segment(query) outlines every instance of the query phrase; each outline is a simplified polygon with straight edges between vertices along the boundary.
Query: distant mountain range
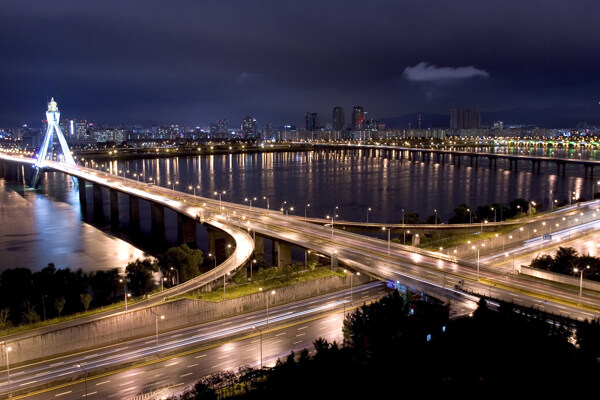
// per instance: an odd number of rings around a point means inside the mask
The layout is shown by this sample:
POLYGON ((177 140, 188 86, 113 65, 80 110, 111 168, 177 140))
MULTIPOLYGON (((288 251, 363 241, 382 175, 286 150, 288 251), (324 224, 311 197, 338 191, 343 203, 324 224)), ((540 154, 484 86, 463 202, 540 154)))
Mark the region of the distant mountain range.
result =
MULTIPOLYGON (((569 106, 538 109, 534 108, 517 108, 505 110, 489 112, 481 112, 482 125, 487 126, 491 126, 496 121, 504 121, 504 126, 515 125, 531 125, 549 128, 569 128, 576 127, 582 123, 586 123, 591 126, 596 125, 600 125, 600 105, 593 106, 575 107, 569 106)), ((406 129, 409 125, 414 129, 418 128, 418 122, 419 114, 421 115, 421 126, 423 129, 430 128, 449 128, 450 120, 449 114, 412 113, 396 117, 379 119, 381 123, 385 123, 387 128, 406 129)))

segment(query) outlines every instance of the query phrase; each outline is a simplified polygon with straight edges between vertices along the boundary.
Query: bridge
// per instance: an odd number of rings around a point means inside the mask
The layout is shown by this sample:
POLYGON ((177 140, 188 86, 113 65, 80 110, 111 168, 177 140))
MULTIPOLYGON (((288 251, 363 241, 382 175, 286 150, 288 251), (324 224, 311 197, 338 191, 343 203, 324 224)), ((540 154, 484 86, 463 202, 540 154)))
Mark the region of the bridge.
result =
MULTIPOLYGON (((303 221, 303 218, 264 209, 196 196, 110 174, 78 165, 72 166, 60 162, 48 161, 45 168, 78 178, 81 187, 83 182, 90 182, 94 185, 150 201, 154 208, 168 207, 185 216, 196 223, 205 223, 228 230, 235 237, 236 245, 227 267, 223 267, 212 274, 212 280, 242 266, 249 260, 252 251, 261 252, 260 237, 273 238, 279 262, 289 256, 289 247, 293 245, 304 249, 312 255, 318 254, 330 257, 333 269, 340 263, 381 280, 402 281, 408 285, 424 292, 432 290, 440 291, 442 299, 450 300, 463 293, 494 297, 509 302, 518 302, 528 306, 542 306, 549 310, 551 304, 563 313, 568 309, 568 313, 576 318, 597 318, 600 314, 600 309, 594 297, 579 299, 576 292, 564 288, 525 281, 514 275, 491 269, 471 261, 459 260, 449 255, 415 248, 303 221)), ((7 168, 7 162, 30 165, 36 160, 30 158, 0 155, 3 169, 7 168)), ((161 212, 158 208, 153 219, 156 232, 161 224, 161 212)), ((210 275, 201 277, 206 282, 210 275)), ((189 289, 198 288, 190 284, 189 289)), ((111 212, 111 219, 117 213, 111 212)))
POLYGON ((509 162, 509 169, 517 169, 520 162, 530 163, 532 171, 539 171, 542 163, 556 164, 557 169, 557 173, 565 172, 566 165, 570 165, 583 166, 586 174, 589 172, 592 176, 595 167, 600 167, 600 161, 579 159, 522 155, 502 154, 483 152, 475 152, 455 150, 417 148, 387 145, 369 145, 345 143, 313 143, 313 146, 319 148, 357 150, 378 151, 382 154, 392 159, 405 159, 411 161, 434 162, 442 163, 449 162, 455 165, 461 165, 461 161, 467 157, 470 166, 477 166, 480 159, 487 159, 489 167, 496 167, 498 159, 505 160, 509 162))

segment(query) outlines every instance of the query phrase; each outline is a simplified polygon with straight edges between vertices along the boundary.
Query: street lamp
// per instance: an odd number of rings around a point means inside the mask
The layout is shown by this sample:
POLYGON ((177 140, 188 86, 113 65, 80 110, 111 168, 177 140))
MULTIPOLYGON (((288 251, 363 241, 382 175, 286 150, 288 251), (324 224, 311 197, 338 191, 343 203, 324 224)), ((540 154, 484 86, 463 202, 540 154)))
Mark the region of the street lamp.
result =
POLYGON ((6 360, 7 368, 7 375, 9 391, 9 397, 12 397, 12 392, 10 376, 9 354, 9 352, 13 349, 9 346, 5 345, 6 360))
POLYGON ((331 219, 331 232, 332 242, 334 242, 334 220, 337 215, 334 215, 330 216, 328 215, 327 214, 326 219, 331 219))
POLYGON ((168 181, 168 184, 171 185, 172 185, 172 191, 174 195, 174 186, 180 182, 176 181, 174 182, 168 181))
POLYGON ((437 209, 434 209, 435 217, 435 225, 437 225, 438 218, 437 215, 437 209))
POLYGON ((190 185, 189 187, 188 185, 188 190, 193 190, 193 195, 196 196, 195 191, 197 189, 199 189, 199 186, 194 186, 190 185))
POLYGON ((263 196, 263 200, 266 200, 267 204, 267 211, 269 208, 269 198, 265 196, 263 196))
POLYGON ((225 293, 226 287, 226 277, 229 276, 230 276, 230 272, 227 272, 227 273, 223 275, 224 285, 224 289, 223 287, 224 293, 224 301, 226 298, 226 291, 225 293))
POLYGON ((249 202, 249 208, 251 211, 252 207, 252 203, 253 199, 255 201, 258 199, 255 197, 253 198, 245 198, 244 201, 249 202))
POLYGON ((589 264, 585 269, 578 270, 577 268, 573 268, 575 273, 580 272, 580 282, 579 299, 579 303, 581 306, 582 302, 582 291, 583 279, 583 275, 584 271, 590 268, 589 264))
POLYGON ((150 311, 155 317, 156 335, 156 353, 158 357, 159 340, 158 342, 158 324, 159 318, 164 321, 165 317, 164 315, 160 315, 150 310, 150 311))
POLYGON ((262 329, 255 326, 253 326, 253 329, 255 329, 259 331, 260 341, 260 367, 262 370, 263 366, 263 362, 262 339, 262 329))
MULTIPOLYGON (((267 329, 269 329, 269 305, 270 295, 274 295, 276 293, 275 290, 271 290, 273 291, 267 292, 266 303, 266 321, 267 329)), ((262 292, 263 288, 262 287, 258 290, 262 292)))
POLYGON ((309 203, 305 205, 304 208, 305 220, 307 217, 307 207, 310 207, 310 203, 309 203))
POLYGON ((170 267, 170 268, 171 271, 175 271, 176 272, 177 280, 177 285, 179 285, 179 274, 178 269, 173 268, 175 267, 170 267))
POLYGON ((124 292, 125 304, 125 311, 127 311, 128 303, 128 297, 131 297, 131 295, 127 290, 127 285, 125 280, 121 279, 119 279, 119 282, 124 283, 125 293, 124 292))
MULTIPOLYGON (((391 228, 389 228, 388 230, 387 228, 388 236, 388 256, 390 255, 390 251, 391 235, 391 228)), ((381 228, 383 229, 381 230, 386 231, 386 228, 384 227, 381 228)))
POLYGON ((366 222, 368 225, 369 221, 369 212, 372 210, 370 206, 368 209, 367 207, 367 217, 366 222))
POLYGON ((480 251, 479 246, 472 246, 472 249, 477 251, 477 279, 479 279, 480 263, 480 251))
POLYGON ((215 197, 217 194, 219 197, 219 210, 221 213, 222 209, 222 195, 227 193, 226 192, 224 189, 222 192, 215 191, 214 193, 215 197))
POLYGON ((84 384, 85 396, 87 399, 87 369, 81 364, 77 364, 77 367, 81 369, 83 369, 84 373, 84 384))
POLYGON ((467 210, 468 211, 470 216, 469 221, 470 225, 472 222, 472 213, 469 207, 467 210))
POLYGON ((494 223, 498 222, 497 221, 496 216, 497 209, 495 207, 491 207, 491 210, 495 211, 494 212, 494 223))
POLYGON ((352 305, 353 301, 353 275, 360 276, 360 272, 356 272, 356 274, 353 273, 348 271, 345 268, 344 272, 349 274, 351 279, 350 296, 351 297, 350 302, 352 305))

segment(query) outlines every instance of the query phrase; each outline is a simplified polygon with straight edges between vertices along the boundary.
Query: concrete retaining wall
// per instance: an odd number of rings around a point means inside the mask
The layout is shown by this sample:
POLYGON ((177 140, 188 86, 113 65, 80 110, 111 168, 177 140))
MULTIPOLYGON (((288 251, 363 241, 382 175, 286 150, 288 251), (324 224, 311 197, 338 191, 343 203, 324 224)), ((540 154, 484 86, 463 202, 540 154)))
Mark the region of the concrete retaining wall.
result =
MULTIPOLYGON (((163 332, 217 319, 266 308, 267 293, 258 293, 220 302, 211 302, 199 300, 181 299, 145 309, 127 312, 67 328, 28 337, 25 332, 21 338, 6 343, 12 347, 10 365, 17 364, 108 345, 139 337, 155 334, 155 314, 165 315, 165 320, 159 320, 159 331, 163 332)), ((350 277, 332 276, 277 289, 275 294, 270 296, 270 307, 350 287, 350 277)), ((362 275, 354 279, 354 286, 370 281, 369 277, 362 275)), ((2 356, 0 366, 6 362, 2 356)))
MULTIPOLYGON (((566 275, 523 266, 517 267, 519 273, 539 278, 561 283, 577 287, 581 286, 580 285, 580 279, 579 275, 575 276, 570 276, 566 275)), ((596 291, 600 291, 600 282, 591 281, 589 280, 583 279, 583 288, 590 290, 596 291)))

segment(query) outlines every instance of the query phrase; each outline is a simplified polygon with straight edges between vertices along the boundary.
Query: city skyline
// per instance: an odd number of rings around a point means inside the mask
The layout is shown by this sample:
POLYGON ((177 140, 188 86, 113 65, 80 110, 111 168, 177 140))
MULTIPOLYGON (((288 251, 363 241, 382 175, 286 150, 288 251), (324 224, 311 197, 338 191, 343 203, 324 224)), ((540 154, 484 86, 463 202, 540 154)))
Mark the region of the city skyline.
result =
POLYGON ((291 123, 302 127, 306 109, 324 116, 320 125, 329 123, 333 107, 341 105, 346 111, 359 104, 377 120, 418 112, 448 115, 451 108, 474 108, 485 112, 516 108, 587 107, 598 116, 597 61, 590 56, 598 51, 593 19, 600 7, 596 3, 583 1, 567 6, 559 2, 503 2, 500 6, 467 1, 408 4, 404 2, 380 2, 369 7, 353 2, 309 3, 303 6, 265 1, 255 4, 233 3, 188 4, 171 7, 132 1, 124 5, 111 2, 95 5, 67 2, 59 4, 40 2, 7 4, 0 20, 4 96, 0 100, 0 121, 23 123, 40 121, 31 111, 53 96, 76 116, 91 120, 125 122, 179 122, 189 125, 205 125, 220 118, 238 122, 250 114, 261 126, 269 120, 276 125, 291 123))

